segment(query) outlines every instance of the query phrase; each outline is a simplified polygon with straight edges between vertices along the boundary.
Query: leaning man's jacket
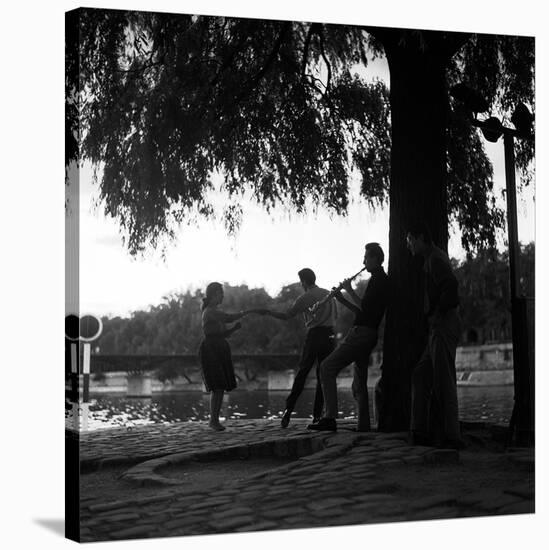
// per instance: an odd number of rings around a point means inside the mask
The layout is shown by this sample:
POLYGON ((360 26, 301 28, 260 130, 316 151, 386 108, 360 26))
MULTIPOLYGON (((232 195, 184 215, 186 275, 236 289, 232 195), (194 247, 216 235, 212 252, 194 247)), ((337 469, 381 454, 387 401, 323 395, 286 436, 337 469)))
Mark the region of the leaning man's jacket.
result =
POLYGON ((450 261, 446 253, 439 248, 433 245, 431 252, 426 258, 423 269, 425 277, 424 311, 429 318, 435 314, 444 314, 451 309, 457 308, 459 304, 458 287, 458 282, 452 270, 450 261))

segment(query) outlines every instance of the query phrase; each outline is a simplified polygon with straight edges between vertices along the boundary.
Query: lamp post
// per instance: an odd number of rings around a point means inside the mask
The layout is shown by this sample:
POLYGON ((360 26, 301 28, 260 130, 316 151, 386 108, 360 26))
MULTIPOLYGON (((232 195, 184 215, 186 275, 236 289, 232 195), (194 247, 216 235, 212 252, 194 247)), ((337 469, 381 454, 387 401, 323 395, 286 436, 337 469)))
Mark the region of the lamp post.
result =
POLYGON ((492 116, 481 121, 476 117, 476 113, 488 111, 488 105, 478 93, 462 84, 458 84, 450 91, 454 97, 464 103, 475 115, 471 123, 480 128, 486 140, 496 143, 503 135, 505 163, 506 194, 510 279, 512 327, 514 390, 514 405, 509 428, 509 443, 520 445, 532 445, 534 441, 534 391, 535 385, 534 362, 534 342, 533 324, 529 325, 529 318, 533 318, 533 311, 529 317, 529 300, 521 291, 520 278, 520 248, 518 236, 516 193, 514 138, 533 139, 532 128, 533 116, 524 104, 519 104, 511 118, 514 128, 504 126, 498 118, 492 116))

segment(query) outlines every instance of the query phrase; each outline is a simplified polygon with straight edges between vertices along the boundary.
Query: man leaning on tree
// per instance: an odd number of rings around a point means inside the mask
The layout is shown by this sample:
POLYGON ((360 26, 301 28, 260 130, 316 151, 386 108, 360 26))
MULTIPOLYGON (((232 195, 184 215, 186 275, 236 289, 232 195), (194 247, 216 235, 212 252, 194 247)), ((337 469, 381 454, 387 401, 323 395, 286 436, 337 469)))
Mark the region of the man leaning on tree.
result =
POLYGON ((441 447, 458 449, 463 446, 460 437, 455 361, 456 351, 460 333, 460 321, 457 310, 459 303, 457 280, 452 270, 450 261, 446 253, 433 244, 430 232, 425 223, 419 223, 410 227, 407 234, 407 246, 411 253, 423 257, 424 297, 423 295, 424 309, 428 322, 428 337, 427 344, 421 357, 412 374, 411 425, 410 442, 416 445, 435 444, 441 447))

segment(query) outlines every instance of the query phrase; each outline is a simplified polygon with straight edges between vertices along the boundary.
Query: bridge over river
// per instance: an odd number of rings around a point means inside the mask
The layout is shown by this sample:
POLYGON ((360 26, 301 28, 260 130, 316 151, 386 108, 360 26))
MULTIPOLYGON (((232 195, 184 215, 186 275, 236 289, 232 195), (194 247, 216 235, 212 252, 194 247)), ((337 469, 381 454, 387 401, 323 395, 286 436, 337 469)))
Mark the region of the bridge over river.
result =
MULTIPOLYGON (((122 392, 130 396, 142 397, 150 395, 154 392, 169 391, 204 391, 200 367, 197 355, 116 355, 92 354, 90 366, 90 391, 98 393, 122 392)), ((502 385, 513 384, 512 343, 499 343, 476 346, 466 346, 458 348, 456 359, 456 365, 459 385, 502 385)), ((239 388, 247 390, 290 390, 299 358, 298 354, 233 354, 233 361, 239 388)), ((380 375, 380 368, 382 361, 382 352, 380 350, 373 353, 370 359, 369 376, 369 384, 373 386, 380 375)), ((342 372, 337 383, 341 387, 351 387, 352 371, 350 366, 342 372)), ((311 375, 306 386, 310 388, 314 387, 315 377, 311 375)))

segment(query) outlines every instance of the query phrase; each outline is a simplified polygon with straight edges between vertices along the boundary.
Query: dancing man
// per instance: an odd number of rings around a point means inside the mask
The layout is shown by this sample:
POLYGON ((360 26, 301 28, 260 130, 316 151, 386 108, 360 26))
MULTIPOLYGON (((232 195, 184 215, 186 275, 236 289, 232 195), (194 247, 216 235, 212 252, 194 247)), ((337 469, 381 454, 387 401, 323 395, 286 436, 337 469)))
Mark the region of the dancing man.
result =
POLYGON ((307 330, 297 373, 294 379, 292 389, 286 401, 286 407, 281 420, 281 427, 286 428, 290 422, 290 418, 296 403, 304 388, 307 377, 314 364, 317 363, 316 374, 317 380, 313 410, 313 423, 317 422, 322 415, 323 403, 323 396, 319 376, 319 364, 334 350, 334 328, 336 316, 336 305, 332 299, 311 311, 312 306, 323 300, 329 294, 328 290, 316 286, 316 275, 310 268, 305 268, 297 272, 304 292, 286 312, 266 311, 273 317, 282 320, 288 320, 302 313, 307 330))
POLYGON ((358 420, 357 431, 367 431, 371 430, 370 421, 367 381, 369 357, 377 342, 378 328, 385 312, 389 295, 389 284, 388 277, 383 268, 384 254, 379 243, 369 243, 365 245, 364 265, 371 275, 362 299, 357 295, 348 279, 340 286, 347 291, 349 300, 345 299, 339 290, 334 289, 336 299, 343 305, 355 313, 355 319, 352 327, 341 344, 321 363, 320 374, 325 404, 325 416, 316 423, 309 425, 308 429, 316 430, 337 431, 336 420, 338 413, 337 384, 336 378, 340 371, 351 363, 355 362, 352 390, 358 405, 358 420))

